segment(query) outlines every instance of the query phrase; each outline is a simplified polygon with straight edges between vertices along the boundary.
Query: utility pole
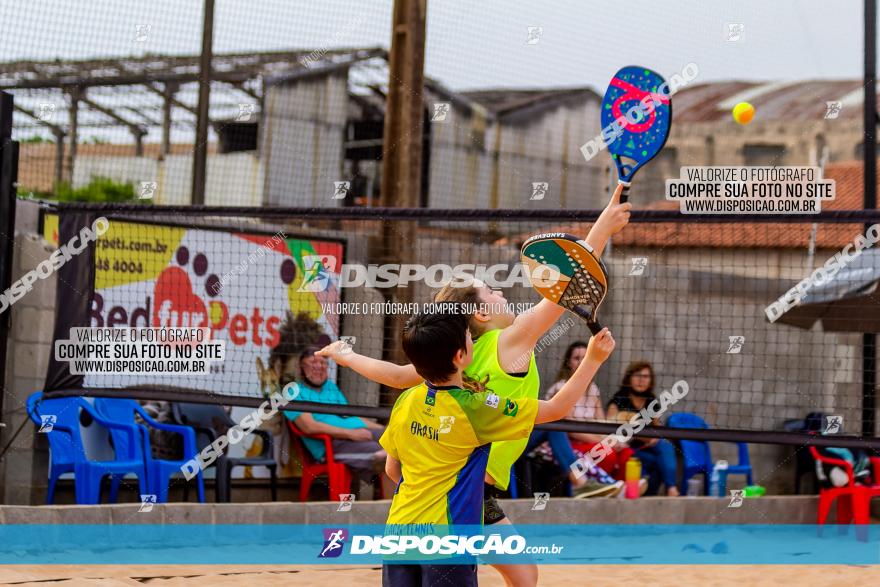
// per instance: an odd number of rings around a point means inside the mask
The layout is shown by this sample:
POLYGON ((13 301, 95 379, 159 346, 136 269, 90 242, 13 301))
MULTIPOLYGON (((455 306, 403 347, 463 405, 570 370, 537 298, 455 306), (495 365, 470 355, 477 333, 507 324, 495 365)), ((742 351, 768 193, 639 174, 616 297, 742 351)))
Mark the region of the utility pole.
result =
POLYGON ((382 179, 382 203, 388 207, 417 207, 421 187, 422 138, 424 113, 423 101, 426 0, 395 0, 393 10, 392 35, 389 63, 389 76, 384 125, 382 179))
MULTIPOLYGON (((427 0, 394 0, 391 45, 389 59, 389 75, 384 122, 381 196, 382 206, 413 208, 418 206, 422 189, 422 153, 425 111, 423 101, 425 35, 427 0)), ((387 221, 383 222, 380 257, 383 263, 410 263, 416 250, 416 226, 414 221, 387 221)), ((385 357, 392 360, 404 360, 400 342, 403 326, 407 317, 399 314, 385 316, 385 357)), ((412 301, 412 288, 394 288, 385 298, 407 304, 412 301)))
MULTIPOLYGON (((0 291, 6 291, 12 284, 15 237, 16 195, 19 148, 18 142, 12 140, 14 99, 12 94, 0 91, 0 291)), ((7 346, 10 328, 11 310, 0 314, 0 387, 6 387, 7 346)), ((3 393, 0 393, 0 419, 3 415, 3 393)))
POLYGON ((199 97, 197 109, 197 125, 193 155, 191 205, 203 205, 205 201, 206 163, 207 162, 210 86, 212 75, 212 59, 214 0, 205 0, 204 5, 202 48, 200 58, 199 91, 199 97))
POLYGON ((70 102, 69 119, 69 141, 67 157, 68 159, 68 180, 72 188, 74 182, 74 167, 77 154, 78 132, 78 124, 79 104, 82 90, 79 86, 75 86, 69 89, 68 94, 70 102))
MULTIPOLYGON (((876 208, 876 184, 877 180, 876 139, 877 117, 876 90, 876 20, 877 16, 876 0, 865 0, 864 7, 864 145, 863 151, 864 161, 863 179, 864 191, 864 209, 869 210, 876 208)), ((876 382, 876 333, 863 333, 862 358, 863 383, 862 398, 862 436, 867 438, 875 435, 876 382)), ((866 223, 865 230, 870 226, 866 223)))

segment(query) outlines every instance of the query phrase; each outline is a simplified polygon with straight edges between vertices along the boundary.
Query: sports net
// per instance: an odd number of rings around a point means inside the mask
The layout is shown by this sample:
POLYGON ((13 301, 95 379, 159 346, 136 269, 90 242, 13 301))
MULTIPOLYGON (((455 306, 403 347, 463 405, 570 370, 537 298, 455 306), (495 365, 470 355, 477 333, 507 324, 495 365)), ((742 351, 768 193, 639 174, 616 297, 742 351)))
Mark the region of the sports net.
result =
MULTIPOLYGON (((519 259, 519 247, 529 236, 546 231, 586 235, 594 213, 501 211, 245 209, 64 205, 44 214, 44 237, 65 242, 58 218, 74 214, 80 223, 100 215, 109 219, 109 230, 95 242, 93 289, 59 294, 71 298, 57 310, 74 316, 56 322, 56 339, 62 326, 203 326, 226 345, 226 358, 205 374, 87 374, 74 386, 62 378, 54 393, 114 393, 250 405, 265 398, 276 371, 283 380, 295 376, 296 355, 308 344, 323 344, 344 337, 358 353, 402 363, 398 331, 405 317, 432 300, 432 292, 455 274, 471 275, 504 292, 512 312, 523 312, 539 300, 519 259)), ((875 282, 880 262, 870 247, 858 254, 837 254, 864 234, 869 214, 828 212, 821 217, 750 218, 748 222, 680 220, 665 212, 640 212, 606 249, 603 260, 609 271, 609 292, 598 316, 614 333, 618 348, 595 379, 605 403, 620 389, 622 373, 632 361, 648 361, 656 372, 655 394, 684 379, 690 391, 670 411, 698 414, 711 428, 731 431, 729 438, 752 438, 782 431, 786 422, 816 411, 840 418, 841 431, 858 435, 871 410, 865 410, 862 333, 875 327, 875 282), (823 278, 805 288, 806 298, 791 288, 824 266, 823 278)), ((567 313, 540 340, 535 350, 543 392, 555 382, 568 344, 590 337, 585 322, 567 313)), ((333 410, 353 414, 386 414, 397 393, 331 364, 330 377, 337 380, 350 405, 333 410)), ((584 423, 572 426, 581 430, 598 430, 584 423)))

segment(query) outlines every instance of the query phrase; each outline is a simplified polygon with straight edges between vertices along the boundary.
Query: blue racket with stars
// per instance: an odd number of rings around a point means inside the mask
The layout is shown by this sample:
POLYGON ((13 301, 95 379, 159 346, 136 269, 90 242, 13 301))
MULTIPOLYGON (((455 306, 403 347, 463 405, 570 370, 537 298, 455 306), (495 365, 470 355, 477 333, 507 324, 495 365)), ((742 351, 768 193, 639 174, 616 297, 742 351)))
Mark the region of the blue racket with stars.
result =
POLYGON ((630 183, 636 172, 660 152, 668 139, 672 118, 672 106, 665 80, 655 72, 642 66, 628 66, 619 70, 612 79, 605 93, 601 106, 601 124, 603 129, 611 128, 611 132, 603 132, 608 150, 617 168, 619 182, 624 186, 620 201, 627 202, 630 183))

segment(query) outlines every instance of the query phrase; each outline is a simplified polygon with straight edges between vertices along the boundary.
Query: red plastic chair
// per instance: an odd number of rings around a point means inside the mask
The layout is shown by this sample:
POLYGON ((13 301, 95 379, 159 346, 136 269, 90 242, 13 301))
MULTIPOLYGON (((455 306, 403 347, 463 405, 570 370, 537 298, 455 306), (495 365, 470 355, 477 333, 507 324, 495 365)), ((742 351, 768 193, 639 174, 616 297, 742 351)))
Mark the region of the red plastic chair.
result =
POLYGON ((819 495, 818 524, 822 526, 826 522, 833 502, 837 498, 837 524, 848 524, 853 521, 858 525, 870 523, 870 500, 874 497, 880 497, 880 457, 870 457, 873 468, 872 480, 874 485, 855 484, 853 466, 845 460, 826 456, 819 453, 815 446, 809 446, 810 451, 814 459, 825 464, 843 467, 848 477, 848 484, 842 487, 822 488, 819 495))
MULTIPOLYGON (((625 473, 625 463, 634 453, 629 447, 616 451, 616 459, 613 461, 615 466, 608 466, 608 463, 612 462, 611 459, 605 459, 599 463, 600 467, 617 480, 623 480, 625 473)), ((590 450, 598 443, 593 443, 573 441, 571 446, 585 454, 589 454, 590 450)))
POLYGON ((332 445, 332 438, 326 434, 305 434, 292 421, 286 420, 291 433, 291 439, 294 450, 302 465, 302 474, 300 490, 300 502, 307 501, 312 482, 319 476, 324 475, 328 476, 330 501, 338 500, 340 494, 350 494, 352 476, 346 465, 335 461, 332 445), (325 462, 318 462, 311 454, 302 439, 307 437, 323 441, 326 453, 325 462))

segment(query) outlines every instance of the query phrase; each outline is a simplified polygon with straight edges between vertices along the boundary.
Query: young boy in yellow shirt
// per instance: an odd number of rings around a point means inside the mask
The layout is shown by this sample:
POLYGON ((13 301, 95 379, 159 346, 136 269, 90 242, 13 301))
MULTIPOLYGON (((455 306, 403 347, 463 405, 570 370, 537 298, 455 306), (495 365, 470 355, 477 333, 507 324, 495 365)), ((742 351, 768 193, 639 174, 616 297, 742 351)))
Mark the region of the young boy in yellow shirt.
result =
MULTIPOLYGON (((388 426, 379 443, 387 451, 386 472, 397 485, 387 522, 396 526, 433 524, 436 530, 443 532, 442 527, 482 524, 484 480, 491 442, 527 438, 536 424, 564 419, 614 348, 614 341, 607 328, 590 339, 586 357, 570 379, 552 399, 545 401, 528 398, 510 399, 488 392, 475 392, 464 389, 463 372, 473 359, 473 345, 466 316, 457 312, 413 315, 404 329, 403 348, 408 358, 424 382, 403 392, 395 403, 388 426)), ((406 565, 386 564, 383 568, 383 584, 395 587, 413 585, 477 585, 475 565, 406 565)))

